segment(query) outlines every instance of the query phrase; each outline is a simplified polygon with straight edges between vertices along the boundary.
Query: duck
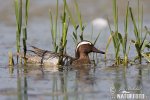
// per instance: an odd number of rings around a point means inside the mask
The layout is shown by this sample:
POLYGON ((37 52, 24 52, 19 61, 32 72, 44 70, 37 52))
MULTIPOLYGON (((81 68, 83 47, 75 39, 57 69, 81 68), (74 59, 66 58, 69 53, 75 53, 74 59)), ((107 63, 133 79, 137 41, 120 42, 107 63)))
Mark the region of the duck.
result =
MULTIPOLYGON (((61 65, 76 65, 91 64, 91 61, 89 57, 89 53, 93 52, 103 54, 104 54, 106 53, 102 51, 97 49, 90 41, 84 40, 82 41, 80 41, 77 45, 75 51, 75 57, 72 57, 68 55, 67 54, 63 55, 63 57, 61 65)), ((23 53, 19 54, 19 56, 23 57, 26 59, 27 63, 37 64, 44 65, 49 65, 53 66, 58 65, 59 61, 60 54, 55 52, 41 49, 34 46, 31 46, 32 49, 31 50, 27 50, 25 58, 23 55, 23 53)))

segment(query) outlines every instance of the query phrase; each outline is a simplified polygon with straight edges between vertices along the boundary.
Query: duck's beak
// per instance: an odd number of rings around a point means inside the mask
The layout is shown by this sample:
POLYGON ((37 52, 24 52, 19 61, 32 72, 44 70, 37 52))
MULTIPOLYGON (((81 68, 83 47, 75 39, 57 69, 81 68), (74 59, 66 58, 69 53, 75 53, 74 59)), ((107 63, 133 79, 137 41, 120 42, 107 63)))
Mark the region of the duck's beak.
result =
POLYGON ((105 52, 99 50, 93 46, 92 51, 93 52, 98 53, 105 54, 105 52))

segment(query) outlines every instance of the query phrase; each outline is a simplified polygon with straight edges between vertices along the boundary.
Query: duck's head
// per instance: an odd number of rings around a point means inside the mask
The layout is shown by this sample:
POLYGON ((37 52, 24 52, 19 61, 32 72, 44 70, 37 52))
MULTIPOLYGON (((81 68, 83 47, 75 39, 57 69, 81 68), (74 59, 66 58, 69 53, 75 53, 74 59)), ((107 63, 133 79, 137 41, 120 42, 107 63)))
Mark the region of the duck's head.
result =
POLYGON ((93 52, 98 53, 105 54, 105 52, 99 50, 95 47, 94 46, 92 43, 86 40, 79 42, 76 47, 75 54, 76 58, 80 58, 82 56, 88 56, 89 53, 93 52))

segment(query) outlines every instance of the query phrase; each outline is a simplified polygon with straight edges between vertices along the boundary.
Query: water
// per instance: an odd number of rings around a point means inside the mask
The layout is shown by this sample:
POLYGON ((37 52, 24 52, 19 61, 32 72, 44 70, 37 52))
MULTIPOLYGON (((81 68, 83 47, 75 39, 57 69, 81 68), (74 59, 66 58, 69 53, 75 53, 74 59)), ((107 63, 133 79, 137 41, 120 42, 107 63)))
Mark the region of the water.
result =
MULTIPOLYGON (((141 65, 130 65, 127 67, 122 66, 118 67, 112 67, 113 61, 109 61, 105 64, 103 55, 98 55, 98 60, 96 66, 91 66, 90 68, 86 66, 82 66, 82 68, 78 68, 68 69, 65 66, 65 70, 59 71, 55 68, 50 68, 32 65, 29 65, 26 67, 22 65, 15 65, 14 68, 8 66, 8 51, 16 52, 15 45, 15 36, 16 32, 15 21, 15 16, 13 6, 13 0, 8 0, 4 2, 1 0, 0 13, 1 13, 0 20, 0 65, 0 100, 48 100, 104 100, 109 100, 113 99, 113 94, 114 90, 116 90, 115 94, 125 91, 132 93, 139 93, 144 94, 146 100, 150 100, 150 64, 144 63, 141 65)), ((31 1, 31 9, 29 14, 28 37, 27 43, 47 50, 52 50, 50 31, 50 26, 48 12, 49 8, 54 10, 56 2, 53 0, 46 0, 44 1, 38 0, 36 1, 31 1)), ((91 31, 92 33, 91 23, 95 18, 99 18, 101 17, 105 19, 109 16, 112 23, 112 19, 111 2, 108 0, 79 0, 79 7, 82 13, 84 22, 88 25, 85 31, 85 38, 91 41, 91 31)), ((105 45, 107 41, 109 34, 109 30, 107 26, 106 28, 102 30, 100 38, 95 46, 105 51, 105 45)), ((150 28, 149 11, 149 0, 143 1, 144 5, 144 24, 150 28)), ((75 46, 71 37, 68 39, 67 53, 74 57, 75 46)), ((121 16, 120 25, 120 31, 123 31, 122 27, 123 25, 123 12, 118 14, 121 16)), ((94 31, 93 40, 99 32, 99 28, 94 27, 94 31)), ((134 48, 131 48, 130 56, 131 60, 135 55, 134 48)), ((108 58, 112 58, 113 52, 111 46, 109 50, 108 58)), ((123 0, 120 3, 120 9, 125 10, 123 0)), ((72 33, 72 26, 70 26, 68 33, 72 33)), ((136 7, 135 1, 133 0, 132 7, 136 7)), ((72 1, 69 1, 70 6, 72 6, 72 1)), ((60 6, 60 12, 62 5, 62 0, 60 6)), ((130 39, 134 38, 131 34, 130 39)), ((69 34, 70 37, 73 35, 69 34)), ((132 30, 132 28, 128 30, 132 30)), ((71 66, 67 66, 70 68, 71 66)))
POLYGON ((0 89, 1 100, 3 99, 7 100, 8 99, 15 100, 19 99, 20 100, 24 99, 35 100, 53 100, 57 99, 62 100, 62 99, 69 100, 81 100, 79 99, 86 100, 99 100, 97 99, 101 98, 104 100, 111 100, 112 95, 110 89, 114 88, 117 90, 135 90, 134 93, 144 93, 145 97, 148 98, 150 92, 149 90, 150 86, 149 85, 150 79, 149 74, 150 76, 150 70, 149 66, 131 66, 126 69, 122 68, 124 67, 117 68, 107 67, 109 66, 97 65, 96 67, 88 68, 85 66, 81 68, 77 68, 72 70, 65 70, 58 72, 53 72, 45 68, 43 70, 40 66, 36 66, 33 65, 28 67, 27 69, 19 68, 14 67, 13 71, 13 73, 11 68, 0 68, 1 70, 1 78, 0 82, 2 83, 0 89))

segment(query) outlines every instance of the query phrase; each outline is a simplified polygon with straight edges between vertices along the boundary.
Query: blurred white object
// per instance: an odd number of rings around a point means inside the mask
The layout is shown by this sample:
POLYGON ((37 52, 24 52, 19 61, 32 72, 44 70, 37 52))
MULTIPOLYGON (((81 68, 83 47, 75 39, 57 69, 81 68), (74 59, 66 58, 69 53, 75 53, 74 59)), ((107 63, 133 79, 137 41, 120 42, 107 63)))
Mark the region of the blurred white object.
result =
POLYGON ((97 18, 92 21, 93 28, 95 28, 99 30, 106 28, 108 25, 108 23, 106 19, 101 18, 97 18))

